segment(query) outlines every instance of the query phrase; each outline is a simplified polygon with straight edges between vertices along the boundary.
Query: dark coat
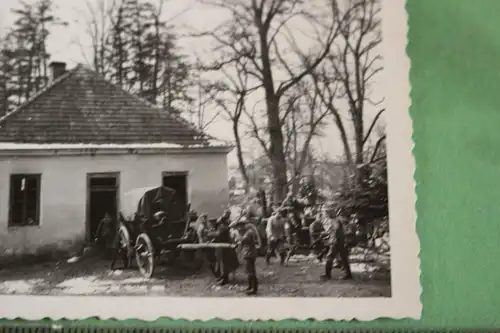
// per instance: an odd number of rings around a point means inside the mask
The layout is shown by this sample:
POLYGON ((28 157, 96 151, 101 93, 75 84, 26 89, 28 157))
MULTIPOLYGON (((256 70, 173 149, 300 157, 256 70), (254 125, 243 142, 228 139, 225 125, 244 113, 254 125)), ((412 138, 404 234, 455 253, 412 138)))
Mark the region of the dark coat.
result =
POLYGON ((326 243, 332 246, 345 246, 345 233, 343 223, 337 218, 327 218, 325 225, 326 243))
POLYGON ((248 228, 242 237, 241 242, 241 256, 245 259, 249 259, 256 258, 257 256, 257 239, 258 235, 256 235, 253 229, 248 228))
POLYGON ((213 234, 213 238, 214 242, 225 243, 229 243, 231 242, 231 238, 229 226, 225 223, 223 222, 219 222, 213 234))

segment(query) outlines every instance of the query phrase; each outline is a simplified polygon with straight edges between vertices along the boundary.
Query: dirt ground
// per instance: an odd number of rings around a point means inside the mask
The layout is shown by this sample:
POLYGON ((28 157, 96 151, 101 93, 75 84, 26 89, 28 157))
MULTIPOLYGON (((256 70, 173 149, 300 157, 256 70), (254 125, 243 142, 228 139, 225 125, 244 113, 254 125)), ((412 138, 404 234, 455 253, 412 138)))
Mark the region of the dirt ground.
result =
MULTIPOLYGON (((98 258, 86 258, 71 264, 66 261, 51 262, 28 266, 20 266, 0 269, 0 294, 57 295, 100 295, 159 296, 189 296, 232 297, 241 295, 241 290, 247 286, 242 265, 236 272, 229 285, 220 287, 216 283, 215 279, 207 269, 196 270, 178 264, 158 266, 152 279, 145 280, 133 266, 131 269, 110 271, 110 261, 98 258)), ((316 297, 320 296, 337 297, 391 297, 390 273, 377 271, 375 267, 367 264, 353 262, 351 265, 354 276, 354 281, 341 281, 341 269, 334 269, 332 281, 322 282, 319 277, 323 272, 324 266, 308 256, 298 255, 291 259, 287 266, 281 266, 276 262, 267 267, 263 258, 258 258, 257 267, 259 282, 259 296, 316 297)))

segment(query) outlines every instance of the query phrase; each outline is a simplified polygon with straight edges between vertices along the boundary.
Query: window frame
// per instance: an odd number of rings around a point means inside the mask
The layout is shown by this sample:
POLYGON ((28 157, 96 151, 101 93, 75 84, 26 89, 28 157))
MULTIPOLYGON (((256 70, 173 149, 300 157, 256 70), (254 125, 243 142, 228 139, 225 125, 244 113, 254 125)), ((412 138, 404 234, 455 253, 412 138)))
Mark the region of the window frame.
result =
MULTIPOLYGON (((8 224, 8 228, 36 227, 40 226, 41 197, 42 175, 39 173, 14 173, 10 174, 9 181, 9 209, 8 224), (15 192, 13 185, 16 177, 20 177, 35 179, 37 183, 36 200, 36 215, 35 220, 33 224, 28 224, 26 220, 21 223, 14 223, 13 220, 14 190, 15 192)), ((23 216, 27 215, 26 214, 26 198, 24 198, 23 216)), ((26 196, 26 194, 23 195, 26 196)), ((22 218, 25 219, 25 217, 22 218)))

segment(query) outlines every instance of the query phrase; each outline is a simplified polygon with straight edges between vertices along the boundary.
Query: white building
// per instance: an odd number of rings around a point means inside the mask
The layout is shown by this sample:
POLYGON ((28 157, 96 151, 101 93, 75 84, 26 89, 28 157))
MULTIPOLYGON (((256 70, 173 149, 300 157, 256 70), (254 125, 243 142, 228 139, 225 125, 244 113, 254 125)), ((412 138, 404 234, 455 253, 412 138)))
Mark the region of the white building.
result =
POLYGON ((115 216, 120 209, 120 198, 126 191, 136 188, 164 185, 175 188, 186 205, 190 202, 194 210, 216 217, 228 204, 228 187, 227 154, 231 149, 227 144, 202 133, 183 120, 113 85, 94 72, 82 66, 66 72, 64 63, 52 63, 53 78, 50 85, 12 113, 0 119, 0 256, 32 254, 77 248, 93 238, 98 224, 106 211, 115 216))

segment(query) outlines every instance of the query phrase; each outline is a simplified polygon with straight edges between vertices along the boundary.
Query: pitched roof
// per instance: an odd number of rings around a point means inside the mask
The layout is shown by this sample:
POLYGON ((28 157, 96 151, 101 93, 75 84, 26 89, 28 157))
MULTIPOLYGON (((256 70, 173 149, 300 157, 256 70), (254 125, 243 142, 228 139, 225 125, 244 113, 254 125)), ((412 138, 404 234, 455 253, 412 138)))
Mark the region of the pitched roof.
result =
POLYGON ((0 119, 0 142, 7 143, 51 145, 49 144, 85 144, 102 145, 117 144, 121 145, 136 144, 168 144, 180 147, 228 147, 228 143, 215 139, 197 129, 183 118, 170 114, 166 111, 134 95, 107 81, 103 77, 79 64, 72 70, 63 75, 18 108, 0 119))

